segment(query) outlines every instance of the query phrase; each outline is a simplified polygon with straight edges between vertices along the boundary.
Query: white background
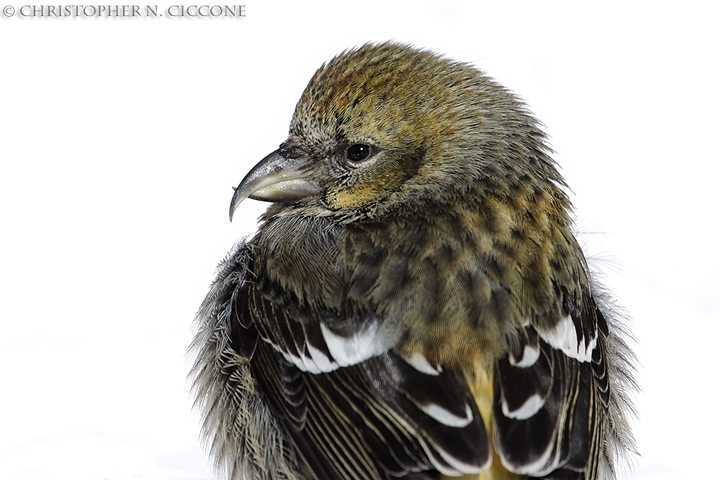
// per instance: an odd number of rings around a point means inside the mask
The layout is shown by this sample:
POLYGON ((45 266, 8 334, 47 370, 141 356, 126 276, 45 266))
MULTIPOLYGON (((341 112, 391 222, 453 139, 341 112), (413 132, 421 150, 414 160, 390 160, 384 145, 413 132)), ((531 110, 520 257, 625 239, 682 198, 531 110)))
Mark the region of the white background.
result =
POLYGON ((552 2, 356 2, 351 8, 328 2, 248 2, 244 19, 140 18, 0 18, 0 479, 205 479, 214 478, 198 439, 198 415, 192 411, 186 374, 191 360, 184 354, 193 332, 192 321, 218 262, 235 240, 252 232, 264 204, 245 201, 231 225, 226 217, 232 189, 250 168, 284 139, 296 100, 315 69, 343 49, 370 41, 395 39, 432 49, 478 66, 521 95, 547 127, 564 174, 573 191, 578 221, 592 252, 606 258, 607 282, 631 315, 640 359, 637 434, 641 454, 628 478, 661 480, 715 477, 718 438, 716 344, 720 331, 718 228, 718 84, 718 13, 710 2, 595 2, 594 6, 552 2))

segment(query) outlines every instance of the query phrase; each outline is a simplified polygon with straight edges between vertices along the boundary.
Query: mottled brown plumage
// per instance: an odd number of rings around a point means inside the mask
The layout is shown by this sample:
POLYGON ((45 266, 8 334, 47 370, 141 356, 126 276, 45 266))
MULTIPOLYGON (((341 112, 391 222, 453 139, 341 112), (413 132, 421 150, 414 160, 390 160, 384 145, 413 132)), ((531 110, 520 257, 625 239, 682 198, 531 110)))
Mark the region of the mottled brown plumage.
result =
POLYGON ((474 478, 612 479, 616 457, 633 448, 626 417, 631 408, 623 393, 632 386, 630 355, 614 312, 594 282, 572 230, 571 207, 538 123, 515 96, 471 66, 398 44, 386 43, 344 52, 316 72, 299 101, 285 142, 251 171, 236 190, 230 213, 247 197, 274 202, 262 218, 258 234, 232 249, 199 313, 200 328, 193 345, 199 354, 192 375, 215 459, 231 478, 427 479, 464 474, 474 478))

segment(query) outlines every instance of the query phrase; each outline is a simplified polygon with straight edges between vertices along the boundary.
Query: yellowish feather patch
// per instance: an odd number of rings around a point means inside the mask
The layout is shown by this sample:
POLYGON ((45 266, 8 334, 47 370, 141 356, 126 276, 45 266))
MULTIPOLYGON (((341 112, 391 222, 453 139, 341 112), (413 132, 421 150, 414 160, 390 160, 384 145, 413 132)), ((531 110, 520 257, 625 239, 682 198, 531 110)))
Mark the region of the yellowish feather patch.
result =
MULTIPOLYGON (((493 417, 492 413, 493 399, 493 362, 485 356, 478 356, 475 361, 470 371, 466 371, 466 375, 472 392, 488 432, 488 436, 492 444, 493 434, 493 417)), ((454 477, 440 476, 444 480, 521 480, 527 478, 523 476, 513 473, 504 468, 499 457, 493 447, 493 460, 490 468, 476 475, 466 475, 459 477, 454 477)))

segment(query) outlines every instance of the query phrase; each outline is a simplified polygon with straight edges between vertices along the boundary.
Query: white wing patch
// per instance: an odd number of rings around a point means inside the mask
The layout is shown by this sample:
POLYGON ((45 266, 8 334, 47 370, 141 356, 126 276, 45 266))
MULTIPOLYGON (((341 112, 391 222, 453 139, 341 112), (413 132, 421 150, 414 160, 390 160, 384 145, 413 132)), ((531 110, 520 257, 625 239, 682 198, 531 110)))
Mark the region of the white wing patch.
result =
POLYGON ((501 405, 503 413, 506 417, 515 419, 524 420, 529 418, 536 414, 545 404, 544 399, 537 394, 533 394, 517 409, 512 411, 509 409, 507 403, 503 400, 501 405))
POLYGON ((402 357, 404 361, 418 371, 425 374, 433 376, 438 376, 442 372, 442 368, 439 365, 435 366, 431 365, 425 356, 418 352, 417 352, 408 357, 402 357))
POLYGON ((428 405, 418 405, 422 411, 439 422, 447 426, 460 428, 469 425, 474 419, 472 411, 469 405, 466 404, 465 417, 457 416, 446 409, 436 404, 430 404, 428 405))
POLYGON ((343 367, 353 365, 364 361, 370 358, 381 354, 387 351, 392 346, 390 341, 381 330, 379 320, 374 319, 365 322, 363 326, 349 336, 343 336, 335 333, 321 321, 320 326, 323 337, 327 345, 328 349, 336 364, 343 367))
MULTIPOLYGON (((333 361, 326 355, 321 351, 308 342, 307 347, 308 352, 312 358, 312 363, 317 369, 317 371, 314 371, 309 368, 306 370, 312 373, 330 372, 340 367, 339 366, 338 363, 333 361)), ((305 364, 308 364, 307 359, 305 364)))
POLYGON ((522 368, 526 368, 531 366, 535 364, 538 359, 540 355, 540 350, 538 345, 534 345, 526 344, 523 351, 523 355, 519 360, 515 360, 515 356, 509 354, 509 358, 508 358, 510 365, 522 368))
POLYGON ((585 338, 579 341, 577 332, 572 317, 569 315, 560 320, 556 326, 549 330, 537 329, 540 336, 552 347, 561 350, 564 354, 581 362, 588 362, 592 361, 592 354, 597 345, 597 331, 593 332, 595 336, 586 344, 585 338))
MULTIPOLYGON (((266 337, 260 337, 269 344, 289 362, 302 371, 317 374, 331 372, 339 368, 354 365, 386 352, 393 346, 393 340, 383 330, 380 323, 377 319, 373 318, 362 323, 359 328, 347 336, 342 335, 335 332, 323 322, 318 323, 321 334, 320 344, 314 345, 305 338, 300 348, 289 349, 286 345, 281 345, 266 337)), ((422 357, 407 362, 423 373, 439 375, 439 373, 422 357)))
POLYGON ((320 366, 315 363, 311 357, 294 355, 279 347, 279 346, 267 339, 263 338, 265 342, 272 346, 272 348, 281 354, 285 359, 287 361, 303 371, 309 372, 314 374, 318 374, 322 372, 329 372, 339 367, 328 359, 327 358, 328 364, 323 364, 326 368, 325 370, 321 370, 320 366))

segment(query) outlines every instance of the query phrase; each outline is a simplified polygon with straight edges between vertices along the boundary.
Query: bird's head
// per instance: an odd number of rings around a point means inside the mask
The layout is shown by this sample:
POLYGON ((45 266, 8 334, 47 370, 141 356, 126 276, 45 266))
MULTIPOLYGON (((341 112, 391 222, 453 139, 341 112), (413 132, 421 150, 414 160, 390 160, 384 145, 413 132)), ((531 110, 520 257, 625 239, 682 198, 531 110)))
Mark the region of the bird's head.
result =
POLYGON ((430 52, 395 43, 369 44, 343 53, 321 67, 309 82, 296 107, 287 141, 252 169, 236 189, 230 208, 231 215, 245 198, 276 202, 275 211, 296 210, 348 219, 375 219, 452 204, 460 199, 496 190, 509 195, 511 189, 544 188, 554 189, 563 182, 546 153, 543 134, 534 119, 516 97, 472 66, 447 59, 430 52))

